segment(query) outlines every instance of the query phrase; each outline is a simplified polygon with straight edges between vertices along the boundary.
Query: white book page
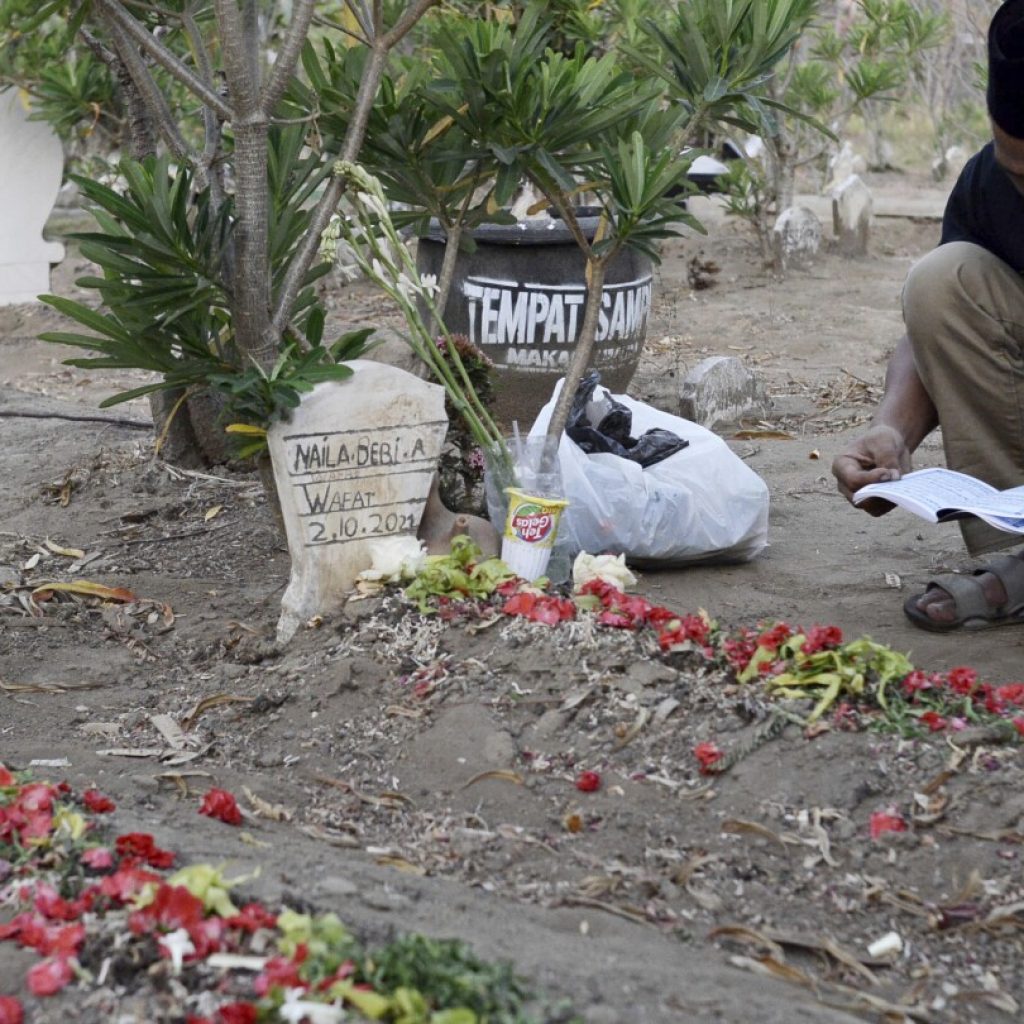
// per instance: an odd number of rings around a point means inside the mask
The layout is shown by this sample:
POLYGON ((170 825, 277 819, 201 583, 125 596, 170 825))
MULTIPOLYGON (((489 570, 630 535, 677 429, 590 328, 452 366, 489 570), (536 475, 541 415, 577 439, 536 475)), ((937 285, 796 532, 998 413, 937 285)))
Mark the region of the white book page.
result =
POLYGON ((901 504, 913 511, 926 513, 925 517, 934 519, 942 510, 963 509, 969 506, 988 509, 991 497, 1000 494, 995 488, 971 476, 938 467, 911 472, 897 481, 868 485, 854 494, 854 503, 858 504, 871 497, 880 497, 901 504))
POLYGON ((1017 487, 994 494, 975 506, 964 505, 965 510, 977 513, 981 512, 1013 519, 1024 518, 1024 487, 1017 487))

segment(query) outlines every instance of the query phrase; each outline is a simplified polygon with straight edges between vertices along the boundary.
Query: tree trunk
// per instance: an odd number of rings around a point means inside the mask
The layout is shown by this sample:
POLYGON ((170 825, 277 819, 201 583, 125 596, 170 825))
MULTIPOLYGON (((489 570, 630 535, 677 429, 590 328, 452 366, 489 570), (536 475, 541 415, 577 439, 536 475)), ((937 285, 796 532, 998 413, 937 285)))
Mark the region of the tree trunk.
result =
POLYGON ((551 417, 547 432, 547 437, 560 438, 564 431, 576 391, 590 364, 596 342, 606 269, 611 256, 588 261, 587 267, 589 280, 584 318, 576 348, 567 370, 564 383, 551 417))
POLYGON ((172 464, 186 468, 201 468, 205 466, 201 445, 192 422, 187 400, 183 400, 184 389, 155 391, 149 397, 156 439, 163 438, 159 453, 159 457, 172 464))

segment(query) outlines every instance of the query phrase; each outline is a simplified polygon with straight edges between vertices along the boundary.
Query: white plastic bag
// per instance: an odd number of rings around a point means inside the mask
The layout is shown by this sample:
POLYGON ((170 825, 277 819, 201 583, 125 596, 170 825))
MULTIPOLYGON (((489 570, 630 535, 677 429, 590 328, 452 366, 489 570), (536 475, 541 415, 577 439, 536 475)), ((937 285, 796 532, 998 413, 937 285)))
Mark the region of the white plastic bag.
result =
MULTIPOLYGON (((563 433, 558 451, 565 495, 570 503, 563 515, 558 544, 568 543, 574 551, 624 553, 630 562, 678 565, 700 562, 743 562, 755 558, 767 545, 769 495, 767 485, 717 435, 696 424, 668 414, 623 395, 612 396, 632 412, 632 437, 638 437, 651 428, 663 428, 690 442, 687 448, 648 468, 608 453, 586 454, 563 433)), ((545 433, 563 380, 529 431, 531 436, 545 433)))

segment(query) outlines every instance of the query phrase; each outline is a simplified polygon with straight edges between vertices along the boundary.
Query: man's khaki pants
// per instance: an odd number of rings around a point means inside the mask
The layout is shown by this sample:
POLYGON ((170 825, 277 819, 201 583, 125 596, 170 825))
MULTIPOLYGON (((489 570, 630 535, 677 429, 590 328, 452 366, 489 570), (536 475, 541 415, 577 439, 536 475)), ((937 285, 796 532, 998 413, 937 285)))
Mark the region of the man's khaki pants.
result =
MULTIPOLYGON (((903 293, 904 318, 918 373, 938 412, 948 467, 983 479, 1000 490, 1024 484, 1024 278, 986 249, 964 241, 941 245, 912 268, 903 293)), ((969 553, 975 555, 1019 544, 1021 536, 998 530, 974 518, 960 523, 969 553)))

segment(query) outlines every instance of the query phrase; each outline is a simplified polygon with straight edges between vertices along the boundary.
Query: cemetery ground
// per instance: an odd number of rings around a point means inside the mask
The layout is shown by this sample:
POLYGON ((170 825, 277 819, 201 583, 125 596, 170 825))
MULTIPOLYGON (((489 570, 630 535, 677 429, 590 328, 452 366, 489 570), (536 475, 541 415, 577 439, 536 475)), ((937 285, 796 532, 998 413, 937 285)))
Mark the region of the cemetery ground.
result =
MULTIPOLYGON (((399 592, 350 602, 341 616, 308 625, 282 650, 273 633, 289 565, 254 477, 222 466, 203 476, 154 461, 147 431, 88 417, 147 418, 145 404, 98 413, 95 403, 131 375, 85 378, 34 336, 53 322, 44 306, 0 309, 0 412, 49 413, 55 418, 0 417, 0 762, 50 780, 103 790, 118 806, 102 823, 109 833, 147 832, 184 863, 225 864, 245 897, 307 911, 333 911, 370 946, 407 930, 468 940, 480 957, 509 961, 549 1002, 534 1008, 537 1021, 569 1020, 560 999, 591 1024, 670 1022, 1012 1021, 1024 1003, 1021 949, 1024 780, 1019 748, 983 724, 904 739, 855 711, 827 716, 810 731, 778 720, 761 681, 742 683, 698 652, 663 654, 653 631, 605 628, 586 616, 551 627, 501 614, 501 600, 450 616, 423 616, 399 592), (57 591, 30 616, 18 596, 49 581, 85 580, 133 592, 127 604, 57 591), (246 815, 238 828, 196 813, 211 785, 234 792, 246 815), (702 775, 698 745, 715 744, 729 770, 702 775), (601 776, 596 792, 576 787, 583 770, 601 776)), ((867 634, 931 673, 967 666, 992 685, 1021 681, 1024 630, 932 636, 906 624, 900 605, 934 571, 968 565, 955 527, 933 527, 900 511, 875 521, 847 507, 833 491, 830 458, 870 415, 899 326, 899 292, 909 265, 936 242, 941 193, 922 180, 896 175, 871 179, 880 211, 866 260, 829 254, 779 280, 763 271, 744 226, 704 208, 711 235, 672 243, 660 268, 645 358, 630 393, 667 409, 685 371, 707 355, 738 355, 765 380, 776 405, 770 419, 728 430, 731 445, 771 486, 771 547, 755 564, 642 573, 639 593, 682 614, 704 611, 726 631, 769 623, 838 625, 847 640, 867 634)), ((23 978, 39 956, 8 941, 0 946, 0 992, 24 997, 27 1021, 173 1021, 207 1013, 245 987, 244 973, 193 965, 171 978, 167 959, 124 943, 124 917, 112 916, 78 956, 89 975, 48 999, 27 996, 23 978)), ((360 283, 331 293, 338 324, 396 324, 387 304, 360 283)), ((68 295, 81 268, 72 254, 55 272, 54 287, 68 295)), ((942 464, 940 443, 929 438, 916 464, 942 464)))

